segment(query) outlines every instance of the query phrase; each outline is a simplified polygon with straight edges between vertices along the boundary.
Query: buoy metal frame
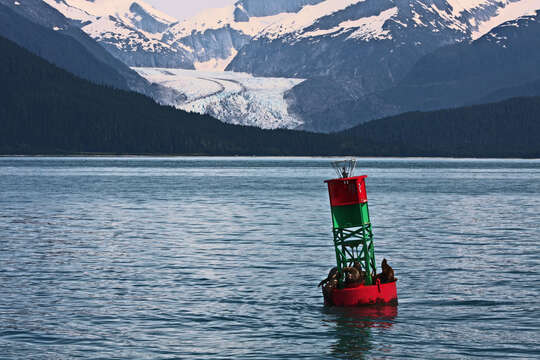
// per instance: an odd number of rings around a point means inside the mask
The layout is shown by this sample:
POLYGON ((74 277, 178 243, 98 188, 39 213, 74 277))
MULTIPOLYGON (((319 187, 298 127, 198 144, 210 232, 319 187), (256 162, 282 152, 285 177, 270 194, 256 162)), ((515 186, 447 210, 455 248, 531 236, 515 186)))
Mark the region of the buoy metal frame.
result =
POLYGON ((331 209, 333 228, 334 245, 339 276, 339 288, 343 287, 344 274, 342 268, 352 266, 356 262, 360 263, 365 273, 365 285, 373 285, 376 268, 373 239, 373 234, 370 220, 365 181, 367 175, 362 176, 349 177, 330 180, 326 180, 328 187, 331 209))
POLYGON ((396 283, 381 284, 379 279, 375 280, 376 266, 374 250, 373 233, 370 219, 365 180, 367 175, 353 177, 345 177, 337 179, 327 180, 331 209, 334 243, 339 280, 338 288, 333 290, 331 296, 331 305, 340 306, 352 306, 374 304, 397 304, 397 290, 396 283), (365 273, 365 284, 350 288, 345 288, 343 267, 353 266, 356 261, 361 265, 365 273))

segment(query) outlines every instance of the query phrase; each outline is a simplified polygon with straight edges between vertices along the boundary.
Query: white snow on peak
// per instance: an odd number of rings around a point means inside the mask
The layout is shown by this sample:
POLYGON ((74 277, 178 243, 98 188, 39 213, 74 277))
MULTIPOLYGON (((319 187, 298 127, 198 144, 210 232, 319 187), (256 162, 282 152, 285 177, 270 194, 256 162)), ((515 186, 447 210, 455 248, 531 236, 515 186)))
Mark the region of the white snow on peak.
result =
POLYGON ((308 5, 304 7, 297 13, 281 13, 276 15, 261 17, 250 17, 248 22, 235 22, 234 15, 235 6, 231 6, 220 8, 208 9, 189 19, 175 26, 173 31, 179 38, 189 36, 193 31, 198 32, 203 32, 210 29, 218 29, 228 25, 232 28, 252 37, 259 35, 267 36, 271 38, 275 38, 285 34, 301 30, 308 26, 312 25, 316 20, 324 16, 346 8, 352 5, 366 0, 327 0, 315 5, 308 5))
POLYGON ((233 29, 240 31, 249 36, 254 37, 265 28, 281 21, 289 14, 281 14, 263 17, 252 17, 246 22, 236 22, 234 19, 234 6, 209 9, 175 26, 172 31, 178 39, 191 35, 192 32, 199 32, 203 33, 207 30, 214 30, 229 26, 233 29))
POLYGON ((142 50, 152 52, 156 52, 167 49, 173 52, 179 51, 170 45, 161 41, 163 33, 151 33, 140 28, 136 23, 141 20, 141 16, 129 10, 133 4, 137 4, 147 13, 160 22, 167 26, 177 22, 175 19, 157 10, 140 0, 42 0, 59 11, 68 18, 80 21, 85 24, 81 29, 96 40, 109 43, 121 50, 132 51, 142 50))
POLYGON ((427 25, 422 21, 421 17, 417 12, 413 10, 412 12, 413 16, 412 19, 416 25, 426 27, 429 25, 427 25))
POLYGON ((95 0, 91 1, 85 0, 42 0, 59 11, 68 18, 84 22, 99 23, 99 26, 82 27, 92 37, 96 38, 105 33, 116 33, 120 35, 127 35, 126 30, 121 28, 127 26, 142 33, 147 37, 157 40, 161 38, 162 34, 154 34, 144 31, 136 26, 133 20, 137 20, 138 16, 131 12, 130 8, 133 4, 137 4, 158 21, 168 25, 175 23, 175 19, 155 9, 149 5, 141 1, 127 0, 95 0), (109 15, 119 20, 117 21, 110 20, 109 15), (119 25, 120 22, 124 26, 119 25))
POLYGON ((173 27, 172 32, 177 34, 180 37, 188 36, 194 31, 199 32, 197 31, 203 32, 209 29, 219 29, 226 25, 234 22, 234 6, 227 6, 229 7, 215 8, 210 8, 200 13, 189 19, 185 20, 173 27))
POLYGON ((469 12, 474 9, 485 6, 491 3, 498 3, 503 4, 509 2, 506 0, 492 0, 488 1, 484 0, 447 0, 447 3, 451 5, 453 10, 452 11, 452 16, 458 17, 464 12, 469 12))
POLYGON ((342 22, 338 25, 330 29, 316 30, 303 33, 300 37, 304 38, 320 36, 331 34, 333 36, 337 36, 355 29, 357 29, 349 35, 347 39, 359 39, 363 40, 376 39, 382 39, 389 38, 389 31, 383 29, 383 25, 391 18, 398 14, 398 7, 394 7, 383 11, 378 15, 362 18, 355 20, 349 20, 342 22))
POLYGON ((96 17, 82 9, 69 5, 67 2, 54 0, 42 0, 46 3, 60 12, 66 17, 70 19, 78 20, 84 22, 88 21, 92 21, 96 19, 96 17))
POLYGON ((14 3, 15 6, 20 6, 21 5, 20 2, 16 1, 14 3))
MULTIPOLYGON (((437 13, 439 17, 447 22, 447 26, 448 28, 460 31, 467 31, 467 27, 463 22, 459 21, 453 13, 451 14, 445 11, 446 10, 439 9, 437 5, 436 4, 432 4, 431 9, 432 10, 436 13, 437 13)), ((434 22, 430 22, 431 25, 435 28, 437 27, 435 23, 434 22)))
POLYGON ((499 9, 496 16, 492 17, 486 21, 480 22, 478 23, 477 28, 472 35, 472 39, 475 40, 490 32, 491 30, 505 22, 517 19, 523 16, 530 16, 536 14, 536 10, 540 10, 540 0, 519 0, 521 1, 513 2, 505 1, 508 5, 499 9))
POLYGON ((345 26, 354 27, 360 27, 355 31, 349 35, 348 39, 359 39, 363 40, 376 39, 385 39, 390 38, 389 31, 383 29, 383 25, 390 19, 398 14, 398 7, 393 8, 389 9, 382 12, 378 15, 364 18, 355 21, 351 21, 345 26))
POLYGON ((281 18, 275 22, 262 30, 261 35, 263 34, 270 38, 276 38, 283 35, 299 31, 313 24, 316 20, 344 9, 352 5, 365 1, 366 0, 329 0, 313 5, 308 5, 304 7, 297 13, 286 13, 275 16, 281 18))
MULTIPOLYGON (((81 10, 91 15, 98 16, 118 16, 122 18, 131 13, 129 9, 135 2, 149 14, 158 20, 164 23, 173 23, 177 21, 176 19, 164 13, 159 11, 142 1, 136 0, 95 0, 91 1, 85 0, 64 0, 60 2, 66 3, 70 7, 81 10)), ((43 0, 51 5, 51 2, 57 2, 54 0, 43 0)))

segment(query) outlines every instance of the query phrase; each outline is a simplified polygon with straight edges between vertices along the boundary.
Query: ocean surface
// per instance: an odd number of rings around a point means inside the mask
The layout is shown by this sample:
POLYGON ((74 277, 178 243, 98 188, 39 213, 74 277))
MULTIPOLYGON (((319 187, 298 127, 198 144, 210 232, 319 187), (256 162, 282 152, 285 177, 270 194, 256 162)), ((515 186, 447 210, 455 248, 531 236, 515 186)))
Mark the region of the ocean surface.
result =
POLYGON ((341 309, 324 307, 318 283, 335 263, 327 191, 323 180, 335 177, 329 159, 298 158, 0 158, 0 359, 393 359, 413 358, 436 359, 489 359, 540 358, 540 160, 359 159, 358 174, 368 174, 368 194, 374 233, 377 264, 386 257, 398 278, 399 307, 341 309))

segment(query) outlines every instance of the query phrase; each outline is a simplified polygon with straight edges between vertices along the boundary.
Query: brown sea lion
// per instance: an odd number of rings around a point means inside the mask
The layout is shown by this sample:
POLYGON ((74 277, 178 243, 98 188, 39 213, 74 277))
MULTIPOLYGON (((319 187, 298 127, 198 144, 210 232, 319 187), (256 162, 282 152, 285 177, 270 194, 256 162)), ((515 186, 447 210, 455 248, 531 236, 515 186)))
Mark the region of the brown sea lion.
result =
POLYGON ((387 260, 383 258, 382 264, 381 262, 382 273, 377 275, 377 277, 380 281, 382 283, 389 283, 393 282, 398 280, 396 279, 394 275, 394 271, 390 265, 388 265, 387 260))
POLYGON ((339 279, 335 278, 328 281, 324 284, 322 288, 322 292, 324 300, 324 304, 327 306, 331 306, 333 305, 332 296, 331 296, 334 289, 338 288, 338 280, 339 279))
POLYGON ((327 278, 323 279, 318 285, 318 287, 320 287, 324 285, 328 282, 335 279, 337 280, 338 276, 338 271, 337 267, 333 267, 329 272, 327 278))
POLYGON ((361 265, 358 261, 355 261, 353 265, 353 267, 357 269, 359 271, 360 277, 360 282, 363 283, 365 282, 366 274, 366 273, 363 269, 361 265))
POLYGON ((342 269, 345 275, 345 280, 344 282, 346 287, 352 287, 360 285, 361 279, 361 273, 354 267, 346 267, 342 269))

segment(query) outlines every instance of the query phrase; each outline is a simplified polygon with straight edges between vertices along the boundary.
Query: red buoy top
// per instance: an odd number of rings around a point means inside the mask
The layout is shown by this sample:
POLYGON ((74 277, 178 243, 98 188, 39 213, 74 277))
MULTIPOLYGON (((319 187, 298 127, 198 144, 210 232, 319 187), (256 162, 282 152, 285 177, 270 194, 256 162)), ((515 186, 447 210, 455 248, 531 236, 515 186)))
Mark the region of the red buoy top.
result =
POLYGON ((338 206, 353 205, 368 202, 367 197, 365 181, 367 174, 362 176, 334 179, 325 181, 328 185, 331 206, 338 206))

